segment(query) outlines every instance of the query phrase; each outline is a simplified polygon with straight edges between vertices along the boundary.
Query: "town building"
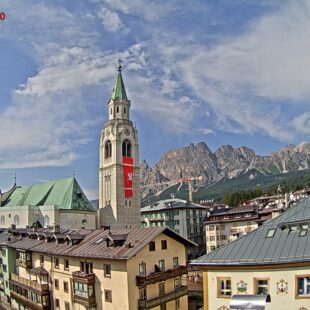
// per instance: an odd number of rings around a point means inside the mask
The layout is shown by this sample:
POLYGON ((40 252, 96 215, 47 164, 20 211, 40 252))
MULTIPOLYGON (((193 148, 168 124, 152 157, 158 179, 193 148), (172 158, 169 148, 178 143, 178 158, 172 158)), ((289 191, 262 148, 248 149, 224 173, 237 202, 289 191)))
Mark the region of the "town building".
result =
POLYGON ((130 111, 131 103, 127 96, 122 76, 120 64, 116 81, 111 97, 108 103, 108 119, 102 128, 100 140, 99 169, 99 226, 109 226, 113 228, 136 228, 140 227, 140 209, 141 205, 140 192, 140 176, 139 155, 138 132, 130 119, 130 111))
POLYGON ((310 198, 306 198, 301 202, 293 206, 278 216, 265 222, 256 229, 234 241, 215 250, 191 262, 192 267, 203 272, 204 310, 250 309, 264 309, 268 310, 291 309, 306 310, 310 308, 310 198))
POLYGON ((58 226, 65 228, 77 229, 82 228, 88 228, 95 229, 97 226, 97 213, 92 206, 74 177, 27 186, 20 187, 15 184, 10 190, 4 193, 0 194, 0 228, 5 228, 14 225, 18 228, 58 226))
POLYGON ((203 228, 203 220, 206 214, 206 208, 200 205, 176 198, 171 199, 162 200, 148 206, 141 208, 141 223, 142 227, 163 227, 167 226, 185 238, 192 241, 198 245, 196 248, 191 248, 188 254, 190 259, 193 258, 198 257, 205 253, 205 242, 203 228))
POLYGON ((0 243, 2 256, 1 289, 2 304, 9 304, 12 309, 38 309, 42 310, 57 309, 73 310, 92 309, 126 309, 131 310, 142 309, 187 309, 187 274, 186 247, 195 245, 166 227, 160 227, 144 229, 100 229, 94 230, 82 229, 78 230, 50 229, 18 229, 14 228, 0 232, 0 243))

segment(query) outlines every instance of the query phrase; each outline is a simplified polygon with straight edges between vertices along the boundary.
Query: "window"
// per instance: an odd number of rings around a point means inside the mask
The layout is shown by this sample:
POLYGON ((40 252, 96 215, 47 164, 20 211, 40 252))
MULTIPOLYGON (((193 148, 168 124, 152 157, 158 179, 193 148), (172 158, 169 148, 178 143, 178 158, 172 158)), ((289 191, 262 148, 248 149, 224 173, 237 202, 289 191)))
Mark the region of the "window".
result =
POLYGON ((151 241, 149 244, 149 251, 155 251, 155 241, 151 241))
POLYGON ((50 220, 48 215, 45 215, 43 219, 43 227, 45 228, 49 226, 50 224, 50 220))
POLYGON ((269 280, 268 278, 264 278, 258 279, 260 278, 255 278, 254 280, 254 284, 255 294, 260 295, 268 295, 269 293, 269 280))
POLYGON ((146 265, 145 263, 141 263, 140 265, 139 263, 139 276, 146 276, 146 265))
POLYGON ((104 291, 105 297, 105 302, 112 302, 112 291, 110 290, 105 289, 104 291))
POLYGON ((147 298, 147 292, 145 286, 144 288, 140 288, 139 291, 139 299, 144 300, 148 299, 147 298))
POLYGON ((217 297, 220 298, 230 298, 231 294, 231 279, 229 278, 218 278, 217 281, 217 297))
POLYGON ((89 262, 80 262, 80 271, 86 273, 84 274, 88 274, 93 273, 93 264, 89 262))
POLYGON ((303 276, 296 276, 296 296, 297 298, 308 297, 309 299, 310 295, 310 275, 307 275, 303 276))
POLYGON ((117 106, 116 111, 117 109, 117 113, 119 113, 119 106, 117 106))
POLYGON ((176 290, 177 289, 181 287, 181 282, 180 278, 175 278, 174 282, 174 286, 176 290))
POLYGON ((64 270, 69 270, 69 260, 68 259, 64 259, 64 270))
POLYGON ((54 282, 55 289, 59 289, 59 280, 57 279, 55 279, 54 282))
POLYGON ((44 255, 40 255, 40 264, 43 265, 44 265, 44 255))
POLYGON ((227 236, 225 235, 221 235, 220 238, 221 242, 222 241, 227 239, 227 236))
POLYGON ((59 269, 59 258, 54 258, 54 267, 57 269, 59 269))
POLYGON ((5 225, 5 218, 3 214, 1 217, 0 223, 1 221, 1 225, 5 225))
POLYGON ((131 157, 131 142, 127 139, 126 138, 123 142, 122 147, 122 155, 125 157, 131 157))
POLYGON ((211 236, 209 237, 210 241, 215 241, 215 236, 211 236))
POLYGON ((3 272, 5 272, 6 274, 7 270, 7 266, 5 265, 1 266, 3 267, 3 272))
POLYGON ((105 158, 110 158, 112 155, 112 145, 110 140, 107 140, 105 144, 105 158))
POLYGON ((173 268, 178 268, 179 266, 179 264, 178 257, 173 257, 173 268))
POLYGON ((166 304, 161 304, 160 306, 160 310, 166 310, 166 304))
POLYGON ((126 107, 124 107, 124 114, 126 114, 126 107))
POLYGON ((59 299, 55 299, 55 307, 58 308, 60 307, 60 303, 59 299))
POLYGON ((165 293, 165 283, 160 283, 159 286, 159 296, 166 294, 165 293))
POLYGON ((110 112, 111 116, 113 112, 112 108, 111 107, 110 112))
POLYGON ((161 240, 161 246, 162 250, 166 250, 167 248, 167 240, 161 240))
POLYGON ((267 233, 266 238, 272 238, 275 234, 276 229, 269 229, 267 233))
POLYGON ((15 225, 19 225, 19 217, 20 216, 16 215, 14 217, 14 223, 15 225))
POLYGON ((213 251, 217 248, 215 246, 210 246, 210 251, 213 251))
POLYGON ((159 267, 160 271, 165 271, 165 261, 163 260, 159 260, 159 267))
POLYGON ((65 301, 65 310, 70 310, 70 303, 65 301))
POLYGON ((214 231, 214 226, 209 226, 209 231, 214 231))
POLYGON ((104 277, 109 278, 111 278, 111 265, 109 264, 104 264, 104 277))
POLYGON ((64 288, 64 292, 68 293, 69 291, 69 286, 67 281, 64 281, 63 284, 64 288))
POLYGON ((177 310, 180 309, 180 300, 178 297, 175 302, 175 307, 177 310))

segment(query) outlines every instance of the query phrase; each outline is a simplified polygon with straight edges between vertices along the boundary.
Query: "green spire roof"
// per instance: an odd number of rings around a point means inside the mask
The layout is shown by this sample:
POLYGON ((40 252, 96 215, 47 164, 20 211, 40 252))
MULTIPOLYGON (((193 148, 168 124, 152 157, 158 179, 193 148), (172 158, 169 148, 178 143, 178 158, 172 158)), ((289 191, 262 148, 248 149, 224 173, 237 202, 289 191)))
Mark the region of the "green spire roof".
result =
POLYGON ((122 76, 121 71, 121 65, 119 65, 118 70, 118 74, 117 79, 114 86, 112 94, 111 99, 115 101, 116 100, 128 100, 122 76))

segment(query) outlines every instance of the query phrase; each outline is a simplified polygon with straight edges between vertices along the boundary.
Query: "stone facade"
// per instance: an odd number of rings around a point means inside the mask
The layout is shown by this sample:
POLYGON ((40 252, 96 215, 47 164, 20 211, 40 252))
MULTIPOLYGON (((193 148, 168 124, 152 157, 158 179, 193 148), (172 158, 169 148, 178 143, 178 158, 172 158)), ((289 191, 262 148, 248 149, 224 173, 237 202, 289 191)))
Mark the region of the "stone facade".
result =
POLYGON ((122 79, 121 70, 119 70, 118 77, 114 88, 113 93, 108 105, 108 121, 105 123, 101 132, 99 162, 99 226, 109 226, 113 228, 135 228, 140 227, 140 178, 139 155, 138 132, 129 118, 131 104, 126 95, 122 79), (129 198, 125 198, 125 194, 123 170, 123 156, 133 158, 133 196, 129 198), (120 90, 120 95, 115 94, 115 90, 120 90), (123 146, 127 143, 127 147, 123 146))

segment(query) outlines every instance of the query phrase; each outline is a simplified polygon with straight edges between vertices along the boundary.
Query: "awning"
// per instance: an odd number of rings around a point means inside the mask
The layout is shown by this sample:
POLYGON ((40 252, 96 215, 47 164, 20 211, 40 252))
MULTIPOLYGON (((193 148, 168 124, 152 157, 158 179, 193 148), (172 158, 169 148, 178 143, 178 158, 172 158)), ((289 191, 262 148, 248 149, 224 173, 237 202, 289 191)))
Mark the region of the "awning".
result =
POLYGON ((230 304, 230 309, 236 309, 240 310, 247 309, 254 309, 258 310, 265 309, 266 302, 270 302, 270 295, 233 295, 230 304))

